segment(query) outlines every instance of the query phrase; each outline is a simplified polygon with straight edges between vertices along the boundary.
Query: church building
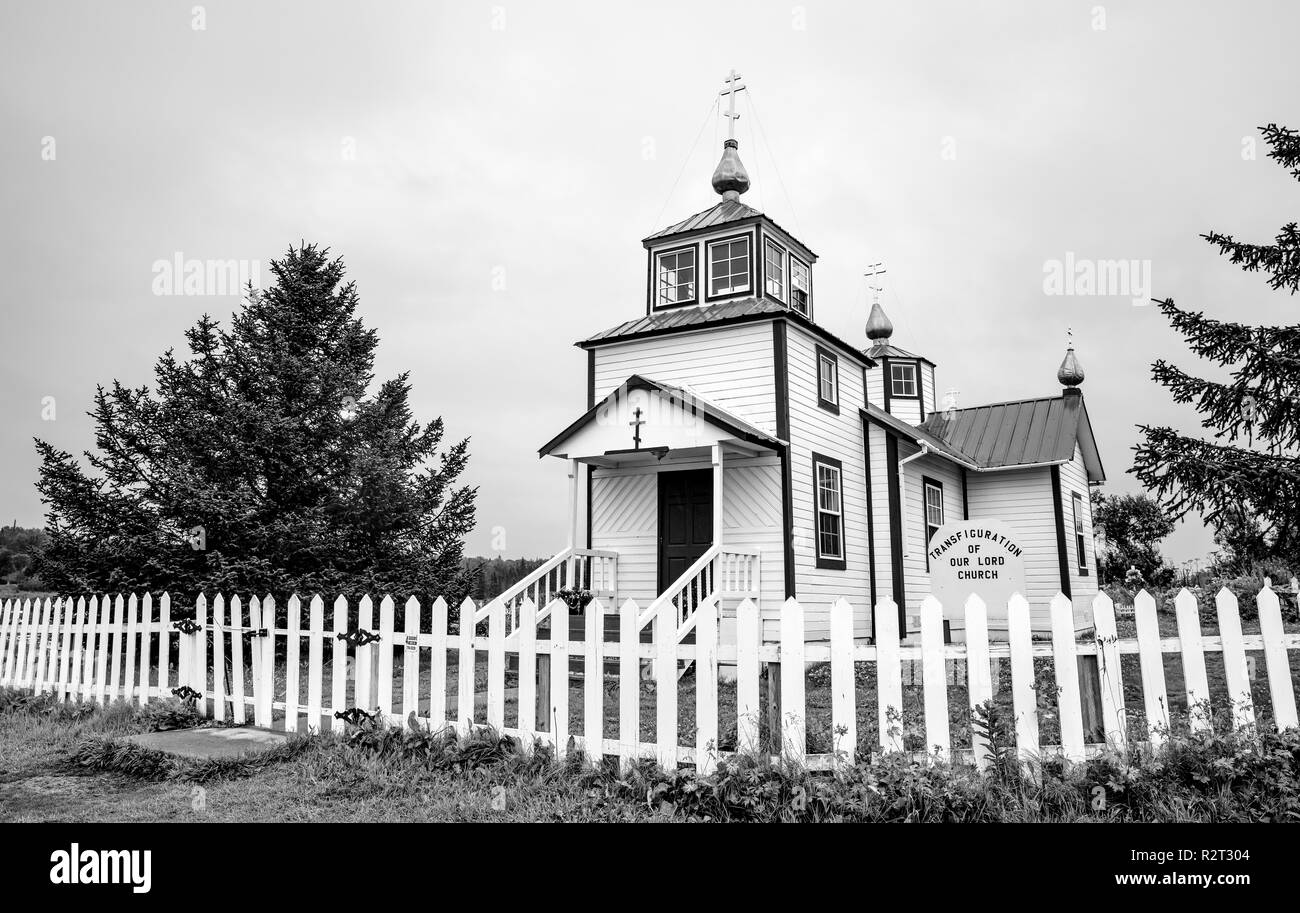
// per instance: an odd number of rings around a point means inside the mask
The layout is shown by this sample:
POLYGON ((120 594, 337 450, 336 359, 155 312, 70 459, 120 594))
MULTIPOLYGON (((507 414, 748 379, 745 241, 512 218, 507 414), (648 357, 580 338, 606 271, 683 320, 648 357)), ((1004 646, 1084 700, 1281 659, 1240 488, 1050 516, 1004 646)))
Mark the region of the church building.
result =
POLYGON ((764 639, 775 640, 785 598, 796 597, 804 608, 807 639, 828 639, 830 604, 842 596, 855 608, 855 636, 873 637, 874 605, 888 597, 898 606, 901 631, 915 637, 923 598, 931 591, 926 544, 940 527, 955 520, 997 519, 1013 530, 1024 552, 1025 580, 1035 633, 1049 631, 1048 601, 1060 591, 1073 600, 1077 627, 1086 627, 1097 584, 1089 487, 1105 478, 1080 387, 1085 377, 1071 346, 1064 356, 1056 394, 965 408, 944 407, 937 399, 937 367, 929 358, 894 344, 892 324, 877 300, 870 310, 863 340, 844 339, 818 323, 814 250, 767 215, 741 201, 750 184, 735 138, 727 139, 711 183, 718 202, 645 238, 646 300, 629 319, 578 341, 587 358, 586 409, 540 448, 540 455, 567 460, 571 475, 572 556, 609 559, 596 594, 617 606, 630 597, 643 607, 671 605, 683 627, 700 598, 718 595, 723 641, 734 636, 735 606, 745 597, 758 602, 764 639))

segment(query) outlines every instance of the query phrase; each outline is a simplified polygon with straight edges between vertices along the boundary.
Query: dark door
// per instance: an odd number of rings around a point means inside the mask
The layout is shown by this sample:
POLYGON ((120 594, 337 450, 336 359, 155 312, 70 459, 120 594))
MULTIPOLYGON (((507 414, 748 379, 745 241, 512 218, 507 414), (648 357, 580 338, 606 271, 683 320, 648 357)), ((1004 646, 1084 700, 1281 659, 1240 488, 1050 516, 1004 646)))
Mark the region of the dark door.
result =
POLYGON ((666 587, 681 576, 712 544, 713 518, 713 482, 712 469, 663 472, 658 474, 659 498, 659 557, 658 590, 661 594, 666 587))

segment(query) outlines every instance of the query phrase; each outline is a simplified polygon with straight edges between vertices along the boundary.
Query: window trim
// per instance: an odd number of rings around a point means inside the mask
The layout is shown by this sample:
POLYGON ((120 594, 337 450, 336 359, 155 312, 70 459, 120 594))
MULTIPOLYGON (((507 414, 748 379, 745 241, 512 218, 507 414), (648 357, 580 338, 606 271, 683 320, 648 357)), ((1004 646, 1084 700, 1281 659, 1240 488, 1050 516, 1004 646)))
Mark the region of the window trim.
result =
POLYGON ((789 309, 812 320, 812 288, 811 265, 790 251, 787 258, 787 275, 788 297, 787 305, 789 309), (794 286, 793 279, 795 262, 803 268, 807 278, 806 300, 807 308, 806 312, 795 307, 794 300, 794 286))
POLYGON ((765 235, 763 239, 763 289, 764 295, 774 298, 784 304, 787 303, 789 286, 789 270, 788 263, 789 253, 787 249, 773 238, 765 235), (779 293, 775 294, 768 287, 771 279, 769 271, 768 254, 769 246, 777 252, 781 274, 781 288, 779 293))
POLYGON ((821 569, 845 570, 847 566, 847 545, 844 491, 844 475, 842 461, 813 452, 812 457, 813 543, 816 568, 821 569), (839 509, 838 513, 839 525, 840 556, 823 556, 821 548, 821 527, 820 520, 823 514, 832 515, 829 511, 825 511, 821 508, 819 470, 822 466, 835 471, 839 482, 839 509))
POLYGON ((898 360, 890 359, 888 365, 890 373, 887 379, 890 391, 890 400, 897 399, 919 400, 921 395, 920 388, 920 366, 918 361, 912 360, 898 360), (893 371, 894 367, 912 368, 912 385, 915 392, 911 394, 901 394, 894 391, 894 385, 893 371))
POLYGON ((841 389, 839 381, 838 360, 837 354, 822 346, 815 345, 815 381, 818 406, 836 415, 840 414, 840 405, 841 389), (833 400, 823 398, 821 368, 823 361, 829 362, 833 369, 834 396, 833 400))
POLYGON ((1079 576, 1085 577, 1089 575, 1086 553, 1086 539, 1082 514, 1083 498, 1080 493, 1071 490, 1072 502, 1072 514, 1073 526, 1076 548, 1076 566, 1079 576))
MULTIPOLYGON (((943 482, 923 474, 921 478, 921 501, 923 544, 926 555, 926 564, 927 572, 930 568, 929 551, 929 544, 933 535, 930 531, 932 526, 929 520, 929 503, 928 499, 929 489, 936 489, 939 493, 939 508, 943 521, 946 522, 946 497, 943 482)), ((943 523, 933 527, 936 533, 943 523)))
POLYGON ((754 255, 755 239, 756 235, 752 231, 708 240, 704 244, 704 254, 706 262, 706 284, 704 290, 704 301, 714 301, 744 295, 754 295, 756 263, 754 255), (712 247, 725 243, 729 244, 743 239, 747 243, 748 259, 747 286, 742 289, 733 289, 716 294, 712 293, 713 268, 712 247))
POLYGON ((657 250, 653 252, 651 301, 653 310, 663 310, 679 307, 693 306, 699 302, 700 292, 700 256, 697 244, 689 244, 676 247, 657 250), (660 299, 660 259, 665 256, 681 253, 688 250, 693 251, 696 259, 694 286, 694 294, 690 299, 671 303, 662 303, 660 299))

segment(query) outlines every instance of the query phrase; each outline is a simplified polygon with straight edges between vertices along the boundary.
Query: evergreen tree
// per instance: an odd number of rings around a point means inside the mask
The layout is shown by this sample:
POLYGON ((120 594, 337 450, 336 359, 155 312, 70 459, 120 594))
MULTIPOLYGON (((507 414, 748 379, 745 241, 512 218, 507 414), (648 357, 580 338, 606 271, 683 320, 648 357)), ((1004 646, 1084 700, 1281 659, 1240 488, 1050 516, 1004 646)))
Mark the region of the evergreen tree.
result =
POLYGON ((64 592, 167 591, 188 601, 198 593, 274 594, 282 607, 288 594, 377 595, 464 598, 472 576, 461 567, 463 537, 473 528, 475 489, 454 486, 468 460, 468 439, 439 451, 445 431, 440 417, 421 427, 411 416, 407 373, 379 384, 370 397, 377 335, 355 316, 359 297, 340 260, 311 244, 271 263, 272 287, 258 294, 252 290, 226 331, 205 314, 187 333, 189 357, 180 361, 170 349, 156 362, 154 388, 99 387, 93 404, 97 451, 84 454, 94 474, 86 474, 72 455, 36 440, 42 461, 38 488, 47 507, 48 540, 33 568, 51 588, 64 592))
POLYGON ((1098 579, 1104 583, 1123 581, 1130 568, 1136 568, 1146 582, 1161 586, 1172 578, 1173 569, 1166 565, 1159 549, 1159 543, 1173 531, 1174 524, 1154 498, 1144 494, 1110 495, 1094 490, 1092 494, 1094 526, 1101 538, 1098 559, 1098 579))
MULTIPOLYGON (((1174 402, 1194 404, 1213 440, 1182 435, 1167 427, 1138 426, 1143 435, 1132 470, 1175 519, 1194 509, 1202 513, 1238 566, 1273 559, 1300 568, 1300 359, 1300 326, 1254 326, 1208 318, 1203 313, 1183 310, 1167 299, 1158 306, 1196 355, 1230 371, 1230 380, 1218 382, 1192 376, 1162 359, 1153 364, 1153 378, 1171 391, 1174 402)), ((1300 285, 1300 235, 1293 221, 1282 228, 1272 245, 1249 244, 1216 232, 1202 236, 1247 272, 1264 271, 1272 288, 1295 293, 1300 285)), ((1272 157, 1300 181, 1300 132, 1270 124, 1262 130, 1272 157)))

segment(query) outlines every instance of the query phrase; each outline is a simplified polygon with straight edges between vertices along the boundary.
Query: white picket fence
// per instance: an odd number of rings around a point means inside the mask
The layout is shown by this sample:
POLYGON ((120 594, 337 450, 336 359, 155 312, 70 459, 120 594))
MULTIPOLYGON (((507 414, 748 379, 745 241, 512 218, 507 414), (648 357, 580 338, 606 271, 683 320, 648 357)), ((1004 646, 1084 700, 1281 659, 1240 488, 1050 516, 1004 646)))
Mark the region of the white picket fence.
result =
MULTIPOLYGON (((393 599, 380 600, 377 619, 369 596, 359 601, 358 629, 349 631, 349 603, 334 601, 328 629, 322 599, 289 599, 286 625, 276 627, 274 599, 198 598, 193 616, 173 622, 169 598, 127 597, 0 602, 0 685, 101 703, 187 696, 215 720, 294 730, 345 729, 345 716, 359 709, 399 726, 414 712, 421 725, 467 732, 483 724, 519 738, 526 751, 541 742, 594 759, 614 755, 624 763, 650 755, 668 768, 686 762, 707 773, 730 751, 719 751, 720 681, 734 690, 735 750, 756 753, 764 714, 777 723, 773 741, 787 759, 819 769, 854 760, 859 742, 855 664, 875 664, 879 745, 886 751, 902 751, 905 663, 920 663, 926 756, 986 763, 986 746, 976 731, 969 746, 951 746, 948 680, 953 660, 965 661, 967 702, 976 707, 994 696, 996 661, 1009 660, 1017 753, 1025 759, 1055 753, 1074 763, 1098 752, 1129 747, 1120 657, 1137 655, 1150 747, 1166 739, 1171 718, 1164 657, 1180 657, 1191 728, 1209 728, 1206 655, 1221 654, 1233 725, 1254 724, 1248 651, 1264 653, 1274 726, 1283 729, 1298 725, 1290 651, 1300 649, 1300 634, 1285 632, 1277 595, 1266 588, 1258 595, 1260 634, 1244 635, 1235 597, 1225 589, 1216 598, 1219 634, 1202 634, 1195 596, 1184 590, 1176 599, 1177 637, 1161 637, 1154 599, 1144 591, 1135 599, 1136 638, 1117 638, 1113 602, 1102 593, 1093 601, 1095 636, 1076 640, 1071 602, 1060 594, 1051 603, 1051 640, 1032 639, 1029 604, 1017 595, 1008 604, 1009 641, 989 642, 986 606, 974 596, 964 605, 966 643, 943 643, 942 606, 930 596, 923 605, 920 640, 899 640, 897 606, 887 598, 878 605, 875 643, 855 642, 853 610, 842 598, 831 605, 829 642, 806 642, 803 605, 791 598, 781 609, 779 642, 761 642, 758 611, 748 598, 737 609, 735 644, 719 644, 717 597, 708 597, 696 609, 695 644, 670 636, 641 642, 639 605, 628 599, 617 612, 617 635, 602 636, 607 609, 596 599, 585 608, 585 639, 570 641, 569 607, 558 598, 542 609, 526 598, 519 607, 519 626, 507 635, 507 606, 499 600, 476 612, 487 617, 485 636, 450 633, 447 602, 437 599, 427 619, 418 600, 407 600, 398 629, 393 599), (809 666, 828 662, 833 751, 811 754, 806 750, 809 666), (1041 744, 1034 658, 1048 657, 1056 674, 1060 745, 1041 744), (1078 662, 1096 656, 1104 741, 1086 743, 1078 662), (694 739, 679 745, 679 663, 694 662, 694 739), (654 685, 654 739, 642 738, 642 686, 654 685), (760 701, 764 665, 771 673, 780 709, 774 716, 760 701), (570 687, 580 690, 582 731, 570 734, 570 687), (475 680, 485 656, 486 686, 475 680), (453 683, 447 677, 452 657, 459 668, 453 683), (507 690, 508 665, 518 686, 507 690)), ((477 608, 468 600, 460 609, 472 619, 477 608)))

